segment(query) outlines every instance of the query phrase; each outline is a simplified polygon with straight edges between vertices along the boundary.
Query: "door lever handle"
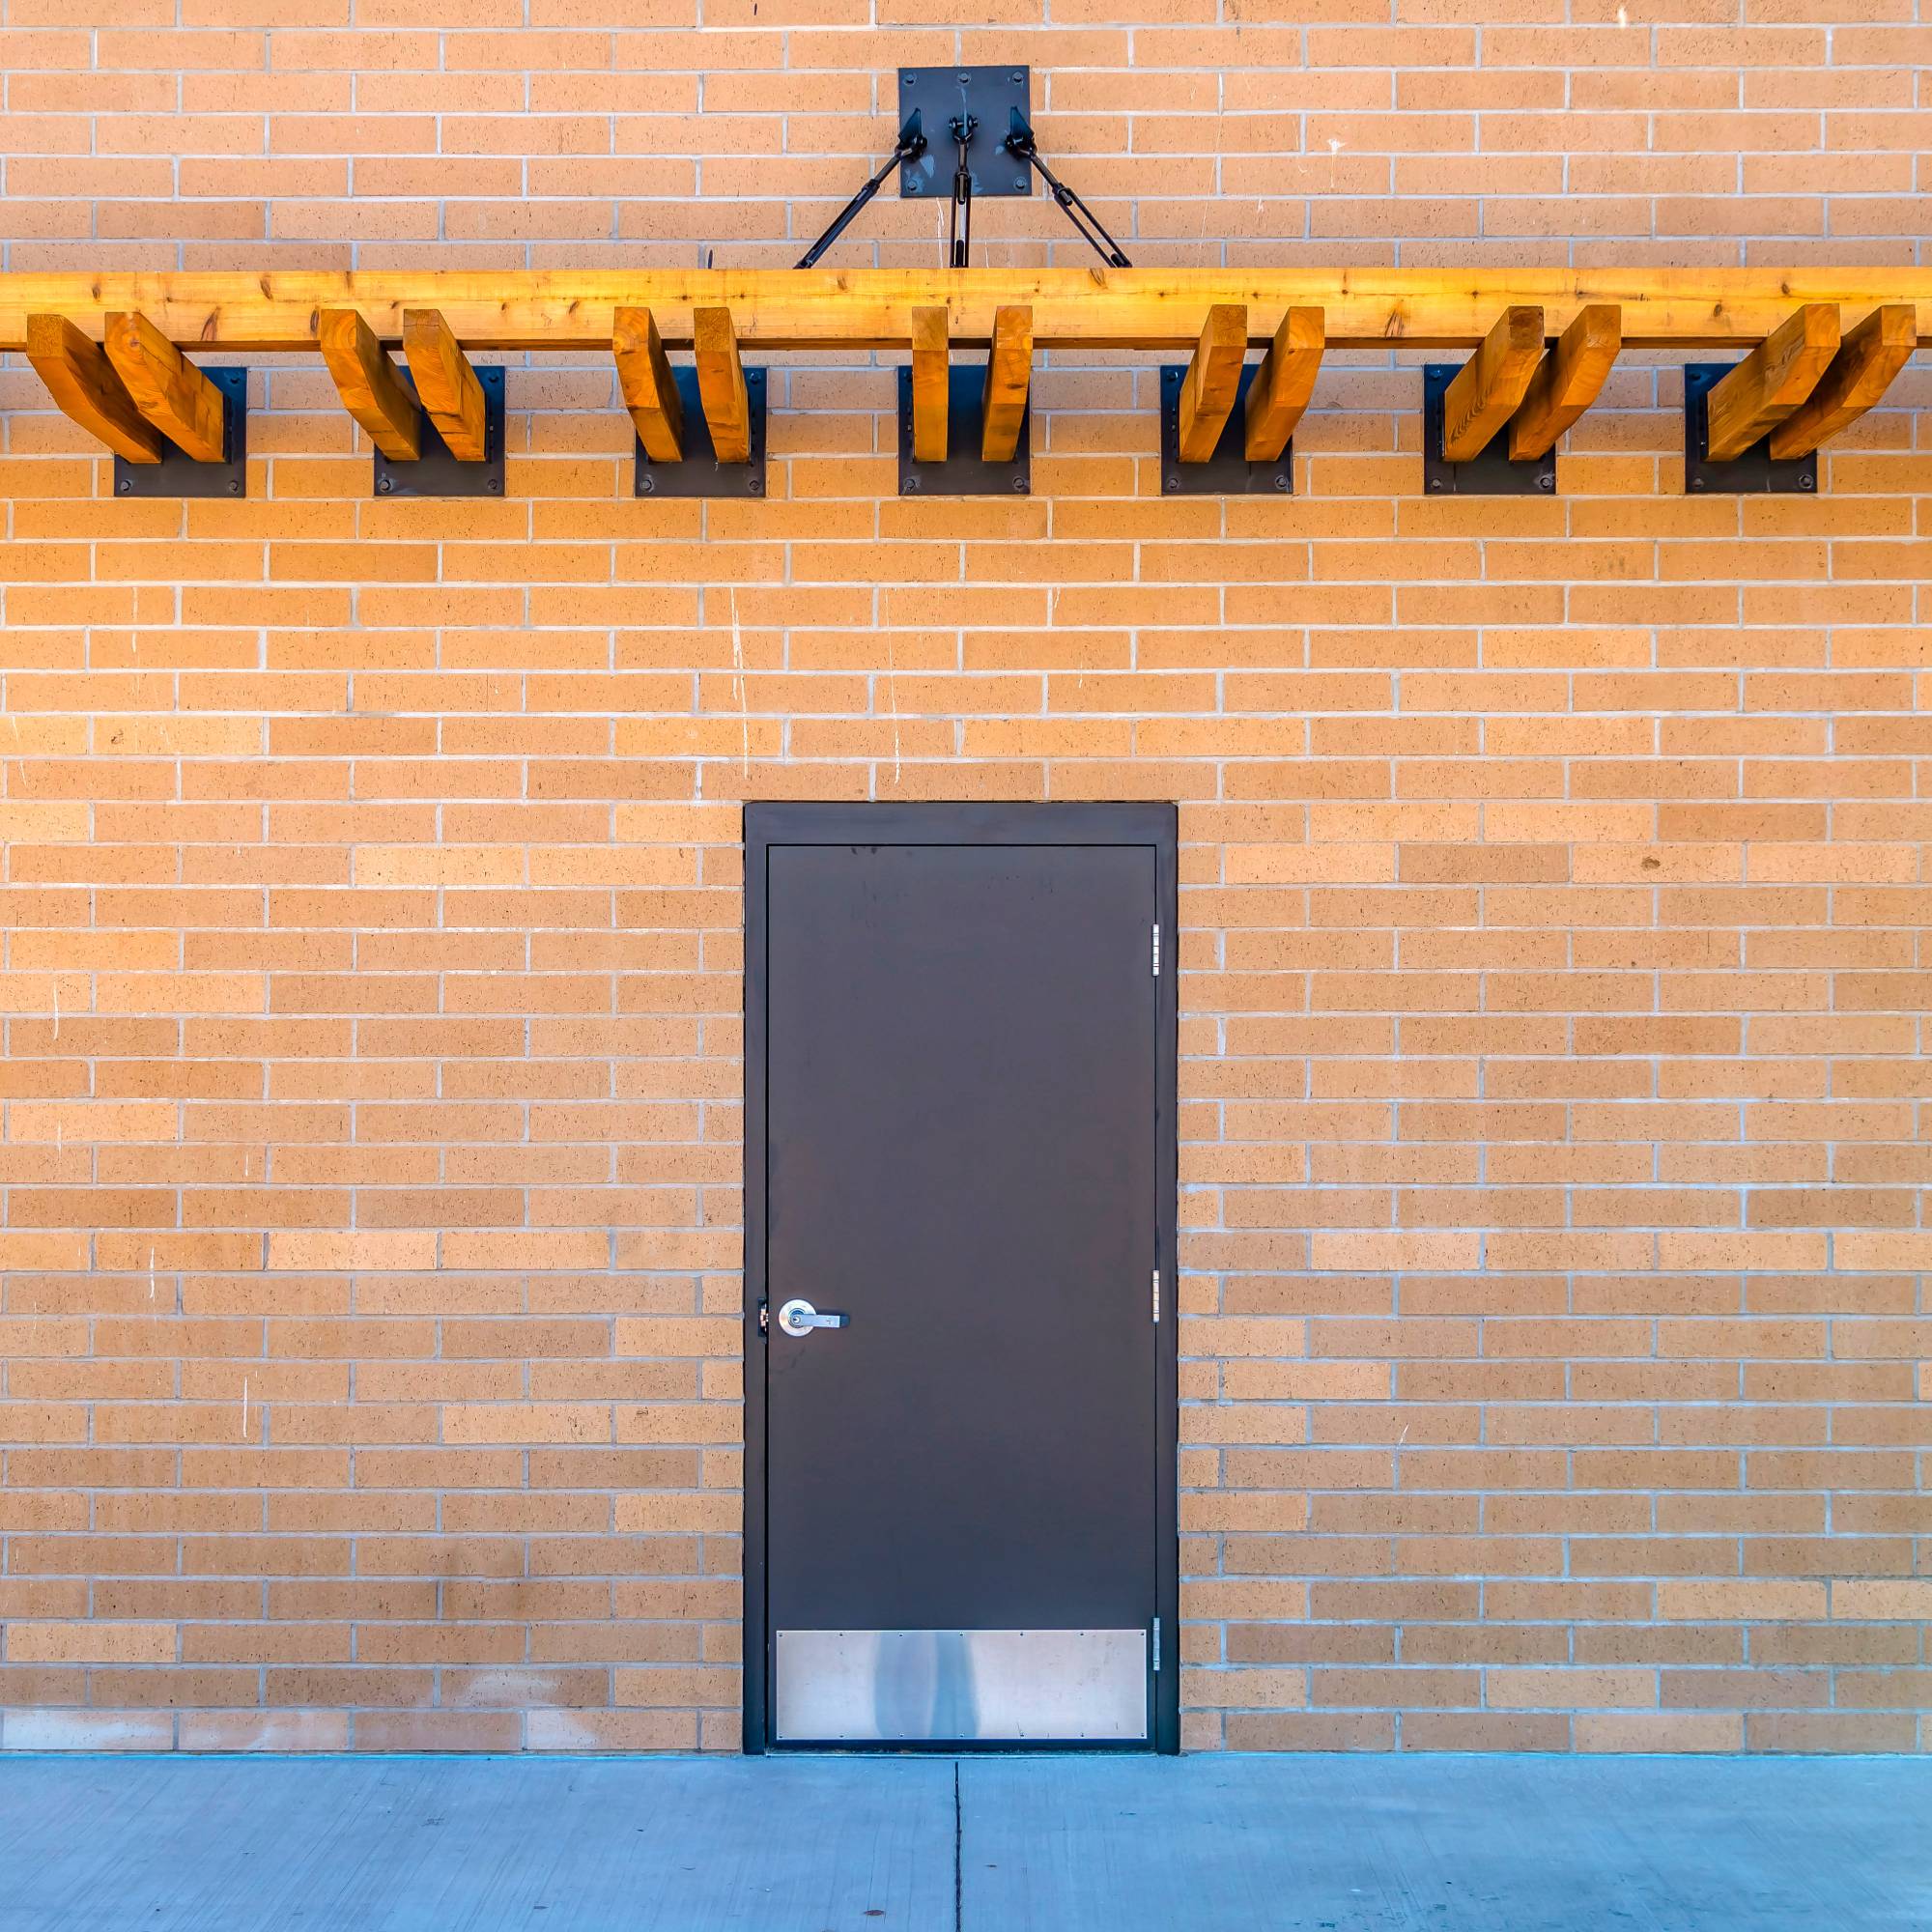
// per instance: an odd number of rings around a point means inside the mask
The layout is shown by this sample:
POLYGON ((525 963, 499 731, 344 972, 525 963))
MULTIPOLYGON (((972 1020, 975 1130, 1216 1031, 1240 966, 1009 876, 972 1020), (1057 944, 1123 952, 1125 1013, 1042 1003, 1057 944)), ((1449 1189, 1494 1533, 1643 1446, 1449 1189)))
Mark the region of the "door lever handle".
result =
POLYGON ((801 1339, 816 1328, 835 1329, 842 1328, 849 1324, 849 1317, 842 1313, 819 1313, 810 1301, 802 1298, 793 1298, 782 1305, 779 1312, 779 1326, 789 1336, 801 1339))

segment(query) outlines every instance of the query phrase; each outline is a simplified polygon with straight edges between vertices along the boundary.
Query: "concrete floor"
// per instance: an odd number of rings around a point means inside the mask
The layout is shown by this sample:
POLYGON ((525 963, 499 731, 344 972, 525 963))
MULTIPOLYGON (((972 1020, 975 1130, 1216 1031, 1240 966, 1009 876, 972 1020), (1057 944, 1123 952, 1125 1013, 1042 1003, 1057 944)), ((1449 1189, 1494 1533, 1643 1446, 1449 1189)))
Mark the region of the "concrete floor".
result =
POLYGON ((393 1932, 622 1927, 634 1932, 1550 1932, 1925 1928, 1932 1925, 1932 1762, 1918 1760, 1283 1756, 1154 1759, 308 1759, 43 1757, 0 1758, 0 1932, 285 1927, 393 1932))

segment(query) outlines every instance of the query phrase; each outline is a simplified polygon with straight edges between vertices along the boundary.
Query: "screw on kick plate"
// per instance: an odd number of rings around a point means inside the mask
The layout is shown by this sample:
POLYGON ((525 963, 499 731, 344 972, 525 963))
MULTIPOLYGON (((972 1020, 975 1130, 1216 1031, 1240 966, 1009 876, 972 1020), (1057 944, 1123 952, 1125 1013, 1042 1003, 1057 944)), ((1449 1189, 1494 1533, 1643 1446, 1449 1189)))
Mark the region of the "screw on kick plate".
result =
POLYGON ((1277 492, 1286 492, 1289 487, 1289 478, 1285 472, 1277 471, 1273 479, 1273 486, 1277 492))
POLYGON ((1807 492, 1815 489, 1815 476, 1809 473, 1804 473, 1798 478, 1800 492, 1807 492))
POLYGON ((1540 490, 1547 493, 1553 492, 1555 487, 1555 479, 1553 474, 1547 472, 1538 475, 1538 486, 1540 490))
POLYGON ((655 478, 646 472, 639 480, 639 487, 641 493, 645 495, 652 495, 655 490, 655 478))
POLYGON ((386 474, 379 478, 377 486, 379 494, 390 494, 393 489, 393 480, 386 474))

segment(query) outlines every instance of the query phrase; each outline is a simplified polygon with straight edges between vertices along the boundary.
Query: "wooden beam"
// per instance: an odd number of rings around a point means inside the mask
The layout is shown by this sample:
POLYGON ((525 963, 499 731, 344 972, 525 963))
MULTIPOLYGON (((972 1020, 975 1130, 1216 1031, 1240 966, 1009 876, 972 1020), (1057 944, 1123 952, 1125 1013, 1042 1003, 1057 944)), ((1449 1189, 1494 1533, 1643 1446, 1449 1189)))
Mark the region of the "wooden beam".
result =
POLYGON ((136 464, 158 464, 166 448, 164 439, 142 415, 102 349, 63 316, 36 314, 28 318, 25 354, 59 409, 120 457, 136 464))
POLYGON ((403 312, 403 345, 419 401, 453 457, 465 462, 482 462, 486 456, 486 405, 481 384, 443 314, 435 308, 410 308, 403 312))
POLYGON ((359 424, 385 457, 397 461, 414 461, 420 454, 423 411, 403 384, 390 357, 359 313, 352 309, 323 310, 318 319, 318 341, 325 363, 348 413, 359 424))
POLYGON ((684 444, 682 403, 655 320, 649 308, 622 307, 614 315, 612 347, 623 399, 647 457, 655 463, 682 461, 684 444))
POLYGON ((948 430, 950 411, 950 361, 948 314, 944 306, 924 306, 913 310, 911 339, 911 384, 914 460, 925 463, 944 463, 948 452, 948 430))
POLYGON ((1279 458, 1309 402, 1323 355, 1325 340, 1324 312, 1320 308, 1296 307, 1287 311, 1249 387, 1245 409, 1245 455, 1250 462, 1272 462, 1279 458))
POLYGON ((1812 392, 1839 349, 1840 335, 1837 308, 1823 304, 1805 304, 1712 387, 1706 399, 1706 455, 1719 462, 1737 457, 1795 412, 1812 392))
POLYGON ((58 313, 99 337, 108 311, 140 310, 174 343, 194 350, 314 350, 319 309, 354 306, 388 347, 400 341, 404 308, 436 307, 470 351, 580 348, 608 354, 616 306, 650 307, 668 349, 691 345, 696 307, 730 306, 743 343, 759 349, 905 348, 913 306, 945 304, 954 348, 984 348, 1000 305, 1032 305, 1037 346, 1188 350, 1209 306, 1245 302, 1253 340, 1269 340, 1290 306, 1323 307, 1329 349, 1471 349, 1510 304, 1541 305, 1549 334, 1560 334, 1589 303, 1621 304, 1627 347, 1749 349, 1805 302, 1834 304, 1855 321, 1885 302, 1915 304, 1920 346, 1932 346, 1932 268, 1794 266, 1736 269, 1275 267, 1245 265, 1234 268, 1054 269, 653 269, 18 271, 0 273, 0 350, 22 350, 27 313, 58 313))
POLYGON ((1479 455, 1519 406, 1533 378, 1544 349, 1544 313, 1539 307, 1519 304, 1508 307, 1443 393, 1441 455, 1446 462, 1466 462, 1479 455))
POLYGON ((1914 311, 1908 304, 1884 304, 1851 331, 1808 398, 1771 434, 1770 455, 1780 461, 1809 454, 1882 399, 1891 382, 1912 356, 1917 343, 1914 311))
POLYGON ((716 457, 724 462, 750 462, 750 408, 732 312, 726 307, 705 307, 694 311, 694 340, 700 399, 716 457))
POLYGON ((982 396, 981 460, 990 464, 1013 461, 1028 406, 1033 350, 1033 320, 1030 306, 1007 305, 996 311, 982 396))
POLYGON ((225 400, 220 390, 139 313, 117 312, 106 317, 105 353, 140 415, 194 461, 218 462, 225 457, 225 400))
POLYGON ((1232 303, 1211 306, 1180 386, 1178 425, 1178 458, 1183 463, 1202 463, 1211 456, 1236 401, 1249 333, 1246 305, 1232 303))
POLYGON ((1622 348, 1621 310, 1613 304, 1592 304, 1581 311, 1542 359, 1510 424, 1509 456, 1514 461, 1543 456, 1596 400, 1622 348))

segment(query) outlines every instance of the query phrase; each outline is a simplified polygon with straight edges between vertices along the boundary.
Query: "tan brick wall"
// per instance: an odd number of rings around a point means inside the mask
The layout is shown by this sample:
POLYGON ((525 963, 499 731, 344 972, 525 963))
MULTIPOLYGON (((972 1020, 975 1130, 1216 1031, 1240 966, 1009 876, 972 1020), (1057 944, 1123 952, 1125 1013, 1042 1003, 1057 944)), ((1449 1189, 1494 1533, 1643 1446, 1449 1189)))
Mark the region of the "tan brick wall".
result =
MULTIPOLYGON (((290 357, 259 374, 248 502, 127 503, 18 360, 1 370, 4 1139, 0 1139, 0 1743, 10 1746, 732 1747, 739 1692, 740 801, 747 797, 1161 797, 1181 802, 1184 1721, 1191 1746, 1918 1748, 1931 1688, 1926 1071, 1926 436, 1920 369, 1828 460, 1818 499, 1683 499, 1673 370, 1633 357, 1573 439, 1560 500, 1435 502, 1419 496, 1417 358, 1332 357, 1302 433, 1295 501, 1158 498, 1152 357, 1043 366, 1032 501, 898 502, 884 369, 781 357, 768 503, 639 503, 608 364, 515 363, 507 501, 383 503, 319 367, 290 357)), ((922 1, 668 0, 0 0, 6 267, 784 262, 883 150, 897 62, 1030 59, 1043 139, 1143 262, 1914 263, 1923 249, 1928 30, 1906 0, 1162 0, 995 5, 959 36, 922 1)), ((981 208, 988 260, 1083 259, 1039 201, 981 208)), ((845 259, 934 259, 933 210, 879 202, 845 259)))

